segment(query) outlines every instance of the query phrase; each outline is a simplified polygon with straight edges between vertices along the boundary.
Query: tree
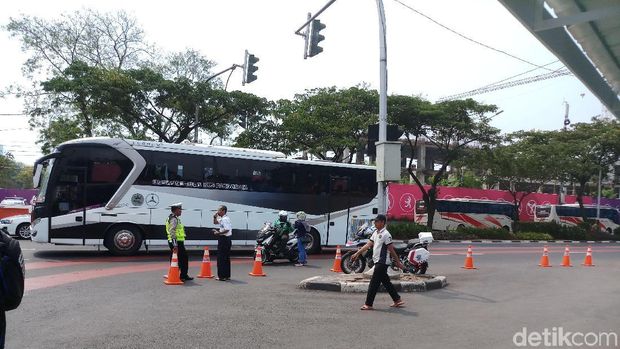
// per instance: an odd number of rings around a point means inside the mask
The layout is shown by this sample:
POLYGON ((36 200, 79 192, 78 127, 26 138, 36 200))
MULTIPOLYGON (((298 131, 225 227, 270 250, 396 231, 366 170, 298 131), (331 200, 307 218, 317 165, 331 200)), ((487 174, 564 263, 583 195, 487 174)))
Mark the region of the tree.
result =
POLYGON ((31 87, 12 88, 11 91, 25 98, 25 108, 30 117, 30 126, 42 128, 39 140, 45 153, 60 142, 79 137, 111 136, 178 141, 185 139, 193 129, 209 125, 204 129, 226 135, 226 126, 220 123, 221 117, 213 117, 227 100, 212 88, 222 85, 219 80, 211 80, 209 85, 205 82, 210 76, 214 63, 193 50, 169 54, 158 54, 154 46, 148 43, 136 19, 122 11, 111 13, 102 13, 91 10, 82 10, 50 20, 29 16, 13 17, 5 28, 11 36, 20 40, 24 51, 31 55, 24 65, 24 75, 33 82, 31 87), (55 127, 62 124, 69 124, 69 128, 55 127), (173 108, 175 115, 166 113, 173 108), (215 106, 207 105, 215 100, 215 106), (138 112, 150 112, 142 116, 138 112))
POLYGON ((334 154, 329 160, 337 162, 352 162, 353 156, 357 151, 365 146, 368 125, 376 122, 378 110, 378 96, 376 91, 361 87, 353 87, 346 89, 338 89, 333 87, 308 90, 304 93, 296 95, 293 101, 282 100, 278 102, 274 112, 275 121, 280 125, 279 129, 286 137, 285 147, 281 148, 288 153, 306 151, 322 159, 328 159, 328 151, 334 154), (349 151, 349 155, 345 156, 345 151, 349 151))
POLYGON ((508 182, 508 191, 512 197, 514 210, 513 212, 514 228, 519 220, 519 212, 526 197, 535 192, 546 182, 554 178, 557 173, 556 157, 550 144, 553 132, 530 131, 530 132, 519 131, 506 136, 503 143, 493 147, 483 147, 479 149, 474 149, 466 159, 468 166, 485 174, 486 180, 492 183, 503 182, 508 182))
POLYGON ((0 155, 0 188, 32 188, 32 167, 16 162, 13 155, 11 153, 0 155))
POLYGON ((154 47, 145 41, 143 30, 139 26, 135 18, 122 11, 114 13, 101 13, 91 10, 82 10, 49 20, 37 17, 23 15, 17 18, 10 18, 8 25, 4 27, 12 37, 22 41, 22 50, 30 55, 23 65, 24 77, 33 82, 31 86, 10 87, 8 92, 24 98, 24 107, 30 118, 30 127, 38 127, 44 130, 39 139, 39 143, 43 143, 43 151, 49 151, 50 139, 62 139, 66 137, 94 136, 96 127, 89 119, 82 120, 74 118, 89 114, 87 110, 74 111, 81 105, 58 104, 58 96, 42 90, 41 82, 62 76, 71 65, 79 61, 93 67, 108 69, 136 68, 148 61, 157 58, 154 47), (85 127, 79 132, 71 134, 60 128, 50 128, 52 123, 57 124, 68 121, 85 127), (72 119, 66 115, 73 115, 72 119), (59 134, 53 133, 61 130, 59 134))
MULTIPOLYGON (((122 70, 92 67, 78 61, 70 65, 61 75, 43 83, 44 90, 52 93, 54 105, 68 105, 76 114, 69 114, 66 121, 78 122, 81 127, 73 130, 78 132, 78 136, 104 135, 140 139, 154 139, 167 142, 178 143, 189 138, 191 134, 197 127, 223 137, 230 133, 228 125, 233 121, 264 114, 269 105, 268 100, 237 91, 230 93, 212 87, 209 82, 199 81, 195 82, 183 77, 177 77, 172 80, 166 79, 162 73, 148 68, 122 70)), ((53 135, 43 134, 53 141, 48 144, 53 147, 56 142, 53 135)), ((61 136, 70 135, 54 129, 50 128, 50 132, 58 132, 61 136)), ((67 140, 59 137, 58 141, 67 140)))
POLYGON ((579 184, 577 191, 577 200, 582 210, 582 216, 586 217, 583 208, 583 197, 586 192, 586 186, 594 177, 598 177, 599 171, 604 175, 608 173, 610 167, 620 159, 620 123, 614 119, 593 118, 591 123, 579 123, 572 125, 570 129, 565 131, 559 131, 554 134, 554 151, 562 162, 558 167, 561 171, 558 176, 558 180, 571 181, 579 184))
MULTIPOLYGON (((491 117, 485 114, 498 110, 494 105, 481 104, 471 99, 443 102, 432 105, 422 101, 408 101, 404 98, 400 105, 410 106, 402 109, 402 115, 393 118, 404 130, 413 154, 419 138, 423 137, 437 148, 440 154, 441 167, 434 175, 431 182, 431 187, 428 191, 416 175, 410 162, 408 171, 422 192, 422 197, 428 209, 428 227, 432 229, 437 197, 437 186, 445 176, 448 166, 463 156, 467 148, 476 145, 492 144, 498 141, 499 130, 490 126, 491 117)), ((397 115, 399 108, 389 113, 397 115)), ((395 103, 399 99, 394 99, 395 103)))

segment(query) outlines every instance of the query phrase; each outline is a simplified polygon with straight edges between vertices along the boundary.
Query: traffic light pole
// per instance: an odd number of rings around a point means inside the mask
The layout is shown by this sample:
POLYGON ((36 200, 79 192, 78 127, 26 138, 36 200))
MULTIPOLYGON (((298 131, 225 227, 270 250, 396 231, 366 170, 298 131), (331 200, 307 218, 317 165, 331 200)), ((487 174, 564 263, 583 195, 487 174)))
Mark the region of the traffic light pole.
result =
POLYGON ((301 33, 301 30, 305 28, 307 26, 317 17, 330 6, 337 0, 330 0, 327 4, 322 7, 319 11, 312 16, 309 16, 306 22, 295 31, 295 35, 305 36, 305 34, 301 33))
MULTIPOLYGON (((378 145, 385 143, 387 140, 386 133, 387 135, 387 59, 386 36, 386 24, 384 8, 382 0, 376 0, 379 19, 380 60, 380 84, 379 115, 379 140, 378 145)), ((378 208, 380 214, 387 214, 386 195, 386 186, 387 182, 383 181, 378 181, 378 208)), ((377 170, 385 174, 384 162, 382 161, 377 163, 377 170)))
MULTIPOLYGON (((233 70, 242 66, 235 64, 232 65, 232 66, 207 78, 204 82, 208 82, 218 76, 226 72, 233 70)), ((198 105, 196 105, 195 114, 195 122, 196 126, 194 132, 194 143, 198 143, 198 132, 199 134, 198 127, 198 119, 199 119, 198 115, 199 109, 198 110, 198 105)))

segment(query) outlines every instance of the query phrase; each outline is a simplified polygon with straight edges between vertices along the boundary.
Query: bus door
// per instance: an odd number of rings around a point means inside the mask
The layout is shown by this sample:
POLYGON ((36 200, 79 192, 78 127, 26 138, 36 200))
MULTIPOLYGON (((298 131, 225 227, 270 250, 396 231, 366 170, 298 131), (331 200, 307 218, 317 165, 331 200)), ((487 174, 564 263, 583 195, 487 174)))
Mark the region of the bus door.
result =
POLYGON ((63 241, 75 244, 78 243, 85 244, 86 208, 86 190, 85 192, 87 170, 86 167, 79 167, 67 166, 60 169, 61 172, 55 184, 54 199, 52 206, 52 211, 50 237, 50 242, 62 243, 63 241), (71 242, 66 240, 71 238, 71 242))
POLYGON ((326 244, 343 244, 346 242, 348 229, 351 203, 350 196, 350 178, 345 176, 330 176, 330 191, 328 197, 328 215, 327 220, 328 224, 327 229, 327 239, 326 244))

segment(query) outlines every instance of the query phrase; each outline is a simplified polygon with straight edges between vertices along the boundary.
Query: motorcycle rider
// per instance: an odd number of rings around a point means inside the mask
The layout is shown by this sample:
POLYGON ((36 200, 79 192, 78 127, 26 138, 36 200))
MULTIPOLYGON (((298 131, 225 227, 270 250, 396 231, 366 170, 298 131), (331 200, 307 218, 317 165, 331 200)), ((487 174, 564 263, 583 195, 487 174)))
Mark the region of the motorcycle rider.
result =
POLYGON ((278 219, 272 224, 275 229, 275 233, 274 239, 275 237, 274 245, 278 247, 276 248, 281 251, 285 245, 288 240, 289 234, 294 230, 291 224, 288 220, 288 215, 287 211, 281 210, 278 215, 278 219))

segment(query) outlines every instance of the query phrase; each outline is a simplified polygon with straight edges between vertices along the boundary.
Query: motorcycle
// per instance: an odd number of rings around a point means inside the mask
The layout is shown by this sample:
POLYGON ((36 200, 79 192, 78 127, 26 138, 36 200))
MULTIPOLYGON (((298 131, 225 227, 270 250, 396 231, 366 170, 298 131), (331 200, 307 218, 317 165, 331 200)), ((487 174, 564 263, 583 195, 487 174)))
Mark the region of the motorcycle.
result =
MULTIPOLYGON (((419 233, 418 238, 410 240, 406 243, 395 243, 394 248, 400 260, 406 268, 402 269, 404 273, 419 274, 425 274, 428 267, 428 259, 430 255, 428 251, 428 246, 433 240, 432 233, 419 233)), ((341 263, 341 267, 344 273, 348 274, 353 273, 362 273, 365 269, 367 265, 369 269, 375 265, 372 257, 373 251, 369 249, 361 255, 353 262, 352 255, 358 251, 348 251, 342 255, 341 263)), ((357 231, 352 242, 348 242, 346 246, 357 246, 358 250, 367 243, 375 228, 364 223, 357 231)), ((392 259, 391 266, 393 270, 399 270, 392 259)))
POLYGON ((272 262, 276 259, 287 259, 293 262, 297 262, 299 258, 297 246, 297 239, 295 231, 290 235, 285 234, 279 240, 276 236, 277 232, 275 227, 270 222, 266 222, 263 227, 259 230, 256 241, 257 242, 256 247, 261 246, 262 249, 261 256, 262 263, 272 262))

